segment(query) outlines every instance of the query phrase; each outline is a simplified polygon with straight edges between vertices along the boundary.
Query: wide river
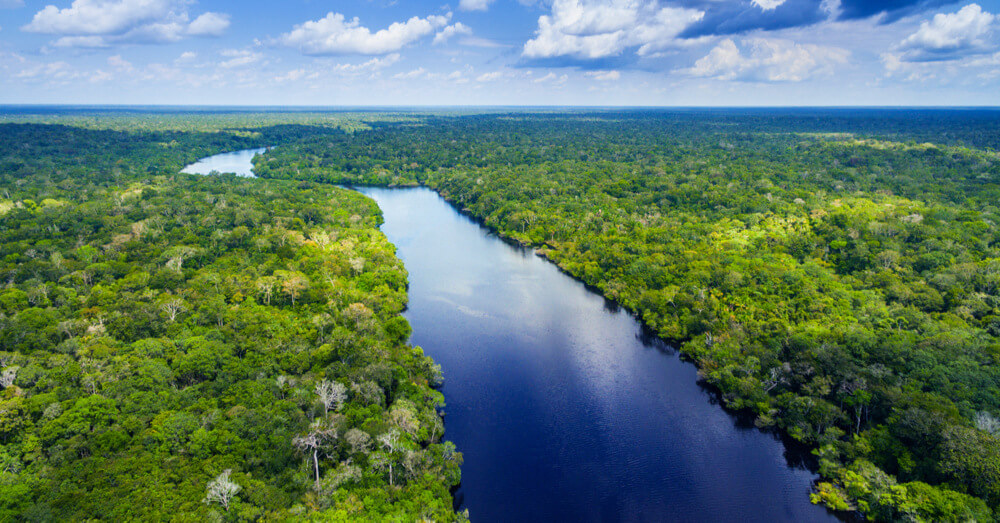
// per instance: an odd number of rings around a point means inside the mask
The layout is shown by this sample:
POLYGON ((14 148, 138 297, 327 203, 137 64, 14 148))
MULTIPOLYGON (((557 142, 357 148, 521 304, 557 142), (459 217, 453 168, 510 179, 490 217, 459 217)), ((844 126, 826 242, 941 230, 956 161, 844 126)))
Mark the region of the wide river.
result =
POLYGON ((695 366, 682 361, 673 349, 649 333, 633 317, 526 249, 513 247, 459 212, 430 189, 357 188, 376 201, 384 213, 383 231, 395 246, 409 273, 409 307, 405 314, 414 329, 411 340, 443 367, 447 436, 465 456, 456 504, 469 510, 472 521, 818 521, 835 520, 825 509, 809 504, 808 495, 814 477, 777 438, 741 422, 717 405, 712 394, 698 385, 695 366))

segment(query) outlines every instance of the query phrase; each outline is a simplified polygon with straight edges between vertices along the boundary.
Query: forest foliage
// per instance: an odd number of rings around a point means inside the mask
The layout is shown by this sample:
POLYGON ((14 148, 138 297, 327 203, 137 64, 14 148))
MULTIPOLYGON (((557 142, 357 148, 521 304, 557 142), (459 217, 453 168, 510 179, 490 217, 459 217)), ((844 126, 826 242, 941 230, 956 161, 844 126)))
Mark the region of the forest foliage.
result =
POLYGON ((466 519, 453 511, 450 489, 459 483, 462 455, 444 437, 440 369, 418 349, 406 344, 411 329, 401 314, 406 304, 406 271, 379 229, 381 214, 375 203, 352 191, 309 183, 177 174, 182 166, 204 154, 296 139, 325 129, 300 126, 269 127, 251 135, 241 132, 202 132, 200 122, 190 130, 98 130, 56 125, 0 124, 0 396, 0 521, 105 520, 255 520, 259 519, 445 521, 466 519))
POLYGON ((313 137, 277 148, 257 159, 256 172, 262 177, 351 184, 426 185, 504 236, 533 246, 559 266, 629 308, 697 363, 702 377, 720 391, 726 406, 754 413, 758 427, 775 427, 815 449, 822 477, 812 500, 838 510, 858 510, 876 520, 992 520, 1000 505, 1000 202, 999 114, 994 111, 721 110, 529 115, 513 114, 428 119, 423 126, 376 125, 371 132, 313 137))
POLYGON ((457 519, 448 490, 459 482, 461 454, 442 438, 440 370, 407 341, 405 271, 377 227, 381 217, 373 202, 331 184, 427 185, 495 231, 536 249, 568 272, 629 308, 694 361, 727 406, 754 414, 758 427, 782 431, 814 449, 822 478, 811 498, 836 510, 857 510, 874 520, 994 520, 1000 509, 1000 329, 1000 113, 984 110, 843 110, 511 111, 482 114, 269 113, 44 111, 26 110, 3 116, 0 141, 0 518, 46 519, 457 519), (258 179, 179 175, 181 167, 211 153, 274 145, 254 162, 258 179))

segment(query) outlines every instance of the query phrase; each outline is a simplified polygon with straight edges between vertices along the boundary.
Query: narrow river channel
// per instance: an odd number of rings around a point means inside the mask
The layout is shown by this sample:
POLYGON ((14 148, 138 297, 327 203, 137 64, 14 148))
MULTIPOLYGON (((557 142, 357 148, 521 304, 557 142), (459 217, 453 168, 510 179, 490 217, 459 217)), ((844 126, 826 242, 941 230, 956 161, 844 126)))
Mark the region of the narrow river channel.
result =
MULTIPOLYGON (((473 522, 573 521, 835 521, 827 511, 807 501, 814 476, 773 436, 742 423, 714 403, 712 395, 698 385, 695 366, 682 361, 671 348, 644 330, 639 322, 529 250, 513 247, 460 213, 430 189, 358 188, 377 202, 386 218, 382 230, 396 247, 409 273, 409 308, 405 314, 414 329, 411 340, 443 367, 447 437, 464 453, 463 482, 455 497, 460 508, 468 508, 473 522)), ((238 172, 231 163, 224 172, 211 157, 189 167, 185 173, 238 172)), ((243 153, 249 175, 251 151, 243 153)))

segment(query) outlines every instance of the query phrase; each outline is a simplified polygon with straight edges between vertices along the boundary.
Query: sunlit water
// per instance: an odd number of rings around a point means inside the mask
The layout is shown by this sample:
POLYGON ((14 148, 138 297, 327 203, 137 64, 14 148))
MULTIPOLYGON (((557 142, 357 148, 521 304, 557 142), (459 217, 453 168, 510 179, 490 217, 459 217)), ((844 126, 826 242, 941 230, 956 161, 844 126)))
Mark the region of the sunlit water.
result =
POLYGON ((252 160, 255 155, 264 153, 268 148, 266 148, 244 150, 216 155, 204 158, 193 164, 186 166, 181 172, 189 174, 197 174, 206 175, 214 172, 221 173, 231 173, 245 177, 255 177, 252 171, 252 160))
MULTIPOLYGON (((512 247, 457 211, 429 189, 358 188, 378 203, 386 218, 382 230, 396 247, 409 273, 409 306, 406 315, 413 328, 412 342, 441 364, 445 376, 446 436, 464 453, 463 482, 455 497, 460 508, 468 508, 473 521, 762 521, 823 521, 835 518, 807 501, 814 475, 801 466, 799 454, 788 452, 778 439, 741 422, 714 403, 712 395, 697 384, 696 370, 661 341, 650 335, 634 318, 527 250, 512 247)), ((250 160, 260 149, 210 157, 184 169, 194 173, 229 172, 252 176, 250 160)))
POLYGON ((810 521, 834 519, 823 509, 809 504, 808 497, 814 475, 800 466, 790 466, 784 445, 773 436, 744 425, 713 403, 711 394, 697 385, 696 367, 682 361, 671 348, 645 331, 635 319, 529 251, 508 245, 460 213, 429 189, 358 188, 380 205, 386 219, 382 228, 409 272, 409 307, 406 315, 413 328, 412 341, 443 366, 447 437, 464 453, 463 482, 456 499, 475 521, 810 521))

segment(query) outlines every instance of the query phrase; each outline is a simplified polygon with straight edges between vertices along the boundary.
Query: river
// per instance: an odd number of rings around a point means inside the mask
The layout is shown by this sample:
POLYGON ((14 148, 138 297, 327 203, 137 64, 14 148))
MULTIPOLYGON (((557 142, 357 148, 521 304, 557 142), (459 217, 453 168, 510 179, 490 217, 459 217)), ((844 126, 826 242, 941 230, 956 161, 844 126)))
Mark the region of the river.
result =
POLYGON ((214 172, 221 173, 232 173, 244 177, 255 177, 252 171, 254 155, 266 153, 267 148, 257 148, 220 154, 200 159, 196 163, 186 166, 181 172, 189 174, 198 174, 207 175, 214 172))
POLYGON ((455 504, 469 510, 472 521, 835 521, 825 509, 809 504, 808 495, 815 476, 775 436, 758 430, 718 406, 712 393, 698 385, 696 369, 627 313, 528 250, 511 246, 459 212, 430 189, 389 189, 364 187, 357 189, 377 202, 384 214, 383 232, 395 246, 409 273, 409 305, 405 315, 414 329, 411 340, 443 367, 446 435, 466 456, 455 504))

